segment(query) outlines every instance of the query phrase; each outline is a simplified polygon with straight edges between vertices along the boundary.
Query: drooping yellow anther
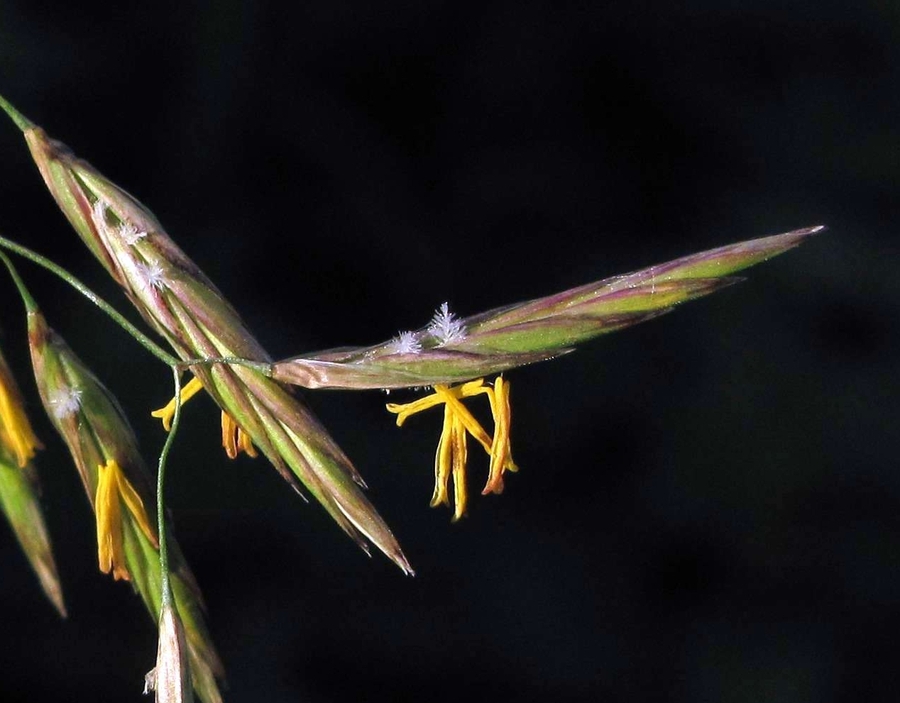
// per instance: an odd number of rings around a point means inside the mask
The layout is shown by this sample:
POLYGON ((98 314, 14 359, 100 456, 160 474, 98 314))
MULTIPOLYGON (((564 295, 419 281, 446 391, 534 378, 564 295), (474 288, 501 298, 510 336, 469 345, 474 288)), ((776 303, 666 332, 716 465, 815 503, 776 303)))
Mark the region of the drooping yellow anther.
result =
POLYGON ((98 466, 98 478, 95 499, 99 567, 102 573, 112 573, 115 580, 132 580, 126 564, 123 528, 125 518, 122 509, 123 503, 139 528, 155 548, 159 548, 155 529, 148 517, 142 500, 125 476, 115 459, 109 459, 105 465, 98 466))
POLYGON ((461 401, 460 397, 469 397, 481 394, 491 395, 492 391, 489 387, 481 385, 467 389, 463 386, 459 387, 461 394, 457 396, 450 391, 457 389, 450 389, 445 386, 439 385, 434 387, 435 393, 445 404, 445 412, 451 413, 462 425, 482 446, 489 455, 491 451, 492 438, 482 427, 461 401))
POLYGON ((432 498, 430 502, 432 508, 442 504, 450 506, 448 491, 449 480, 451 471, 453 444, 450 440, 453 429, 453 417, 448 413, 444 413, 443 425, 435 456, 435 484, 432 498))
POLYGON ((0 446, 5 447, 14 454, 19 467, 24 468, 28 462, 42 446, 36 437, 25 414, 21 398, 16 388, 12 386, 11 376, 8 380, 0 367, 0 446))
POLYGON ((452 519, 455 523, 465 514, 467 499, 466 464, 467 458, 466 428, 458 416, 454 415, 451 433, 451 439, 453 450, 452 472, 454 485, 454 514, 452 519))
POLYGON ((467 501, 466 474, 467 449, 466 434, 472 435, 490 456, 489 477, 483 493, 500 493, 503 489, 502 475, 505 470, 518 471, 511 457, 509 433, 510 421, 509 386, 500 376, 492 387, 485 384, 482 378, 453 387, 441 384, 435 384, 433 394, 406 404, 387 404, 388 411, 397 414, 397 425, 401 426, 409 416, 439 405, 444 404, 444 420, 435 458, 435 484, 431 507, 443 504, 450 506, 449 481, 453 479, 454 522, 464 515, 467 501), (490 436, 464 405, 461 399, 483 394, 488 396, 495 428, 494 437, 490 436))
POLYGON ((451 412, 445 412, 442 431, 435 457, 435 487, 430 506, 435 507, 441 504, 451 506, 448 489, 450 476, 452 476, 454 489, 454 509, 453 522, 458 521, 465 513, 467 501, 466 468, 467 450, 465 426, 457 416, 451 412))
POLYGON ((453 523, 465 515, 468 496, 466 484, 466 456, 468 452, 466 445, 466 427, 453 412, 444 412, 444 424, 434 458, 434 493, 431 497, 431 507, 435 508, 439 505, 450 505, 449 485, 451 475, 453 478, 453 523))
POLYGON ((227 455, 229 459, 235 459, 242 450, 253 459, 259 455, 254 447, 250 438, 240 427, 228 413, 221 412, 222 443, 227 455))
POLYGON ((238 448, 252 458, 256 458, 258 454, 254 446, 250 437, 242 428, 238 427, 238 448))
POLYGON ((494 392, 489 396, 492 414, 495 424, 495 431, 490 454, 489 476, 481 495, 490 493, 501 494, 504 488, 503 473, 507 470, 517 473, 518 469, 512 458, 510 441, 511 407, 509 397, 509 384, 500 376, 494 382, 494 392))
MULTIPOLYGON (((168 432, 171 428, 171 424, 174 417, 176 405, 176 400, 174 397, 167 405, 151 413, 151 416, 161 419, 164 429, 168 432)), ((203 387, 201 382, 195 377, 181 389, 180 396, 182 405, 199 392, 203 387)))

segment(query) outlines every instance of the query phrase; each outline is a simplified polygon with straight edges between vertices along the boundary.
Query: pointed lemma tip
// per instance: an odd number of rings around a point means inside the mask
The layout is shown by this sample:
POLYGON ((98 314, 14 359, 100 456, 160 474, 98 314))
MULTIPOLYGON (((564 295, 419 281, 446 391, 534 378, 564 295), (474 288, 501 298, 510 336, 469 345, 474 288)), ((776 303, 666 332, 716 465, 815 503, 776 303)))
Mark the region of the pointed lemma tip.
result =
POLYGON ((770 242, 779 253, 797 246, 804 242, 810 237, 826 230, 827 226, 823 224, 801 228, 764 238, 760 240, 752 240, 753 242, 760 241, 768 246, 770 242))
POLYGON ((799 229, 792 232, 788 233, 794 245, 797 245, 806 241, 806 239, 810 237, 826 230, 828 228, 823 224, 822 224, 812 226, 799 229))
POLYGON ((827 229, 827 226, 823 224, 802 228, 786 233, 786 234, 799 240, 821 232, 827 229))
POLYGON ((59 615, 63 619, 68 619, 68 613, 65 606, 62 588, 52 556, 51 554, 47 560, 41 559, 33 564, 39 582, 43 592, 59 615))
POLYGON ((55 572, 55 567, 51 572, 39 574, 39 580, 46 596, 57 612, 62 619, 68 619, 68 613, 65 605, 61 586, 55 572))
POLYGON ((395 564, 400 567, 400 568, 406 576, 413 577, 416 575, 414 570, 405 556, 401 551, 400 553, 396 554, 391 557, 395 564))
POLYGON ((35 125, 23 115, 19 112, 0 94, 0 106, 12 120, 21 131, 24 132, 34 127, 35 125))
POLYGON ((58 613, 62 619, 68 619, 68 613, 64 603, 60 595, 59 598, 51 597, 51 601, 58 613))

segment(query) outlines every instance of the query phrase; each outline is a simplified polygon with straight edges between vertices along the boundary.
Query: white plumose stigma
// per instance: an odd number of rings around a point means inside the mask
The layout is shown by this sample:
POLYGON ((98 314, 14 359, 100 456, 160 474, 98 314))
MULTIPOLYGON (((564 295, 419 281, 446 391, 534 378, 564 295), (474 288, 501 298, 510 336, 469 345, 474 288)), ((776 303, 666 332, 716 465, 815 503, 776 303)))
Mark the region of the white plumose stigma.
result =
POLYGON ((467 336, 462 321, 457 318, 449 309, 449 304, 445 301, 435 313, 426 331, 439 340, 440 346, 461 341, 467 336))
POLYGON ((141 277, 141 284, 143 288, 148 289, 152 287, 158 290, 162 290, 165 285, 164 270, 162 266, 157 262, 153 262, 148 264, 138 263, 136 266, 138 273, 141 277))
POLYGON ((72 415, 78 411, 81 405, 82 390, 74 388, 63 388, 55 392, 49 399, 50 410, 53 416, 58 420, 62 420, 72 415))
POLYGON ((107 228, 106 212, 108 208, 108 203, 101 198, 98 198, 94 203, 92 207, 92 218, 96 226, 101 229, 107 228))
POLYGON ((402 331, 394 338, 390 342, 387 346, 387 350, 391 353, 400 354, 415 354, 421 352, 421 345, 415 333, 411 331, 402 331))
POLYGON ((147 232, 139 229, 133 223, 122 221, 117 230, 109 225, 107 218, 107 211, 111 209, 109 203, 102 198, 98 198, 94 203, 92 207, 92 218, 96 227, 109 237, 114 231, 130 246, 134 245, 139 241, 147 236, 147 232))
POLYGON ((146 695, 157 690, 157 670, 155 666, 144 676, 144 682, 143 695, 146 695))
POLYGON ((147 236, 147 232, 139 230, 136 226, 128 222, 123 222, 119 228, 119 234, 122 238, 129 246, 133 246, 139 241, 147 236))

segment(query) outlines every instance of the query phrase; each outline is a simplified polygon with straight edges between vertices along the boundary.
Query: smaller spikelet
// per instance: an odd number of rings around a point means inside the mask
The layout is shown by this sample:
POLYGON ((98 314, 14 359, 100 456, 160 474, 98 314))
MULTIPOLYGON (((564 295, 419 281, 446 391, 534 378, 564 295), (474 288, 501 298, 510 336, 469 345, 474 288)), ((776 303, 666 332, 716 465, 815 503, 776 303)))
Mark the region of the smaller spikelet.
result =
POLYGON ((163 603, 159 624, 159 638, 156 665, 152 671, 146 675, 144 694, 155 691, 155 703, 193 703, 193 698, 187 645, 183 625, 174 606, 170 603, 163 603))
POLYGON ((11 371, 4 358, 0 352, 0 509, 6 516, 20 545, 38 578, 44 592, 60 614, 65 617, 66 613, 61 586, 51 546, 49 535, 40 505, 37 475, 30 463, 35 451, 41 447, 31 428, 25 413, 22 397, 11 371))
MULTIPOLYGON (((96 515, 99 567, 117 579, 130 581, 143 600, 155 621, 161 622, 159 587, 161 576, 156 529, 155 495, 148 471, 138 451, 136 439, 117 401, 60 337, 48 325, 40 311, 30 310, 28 317, 29 340, 37 386, 47 412, 69 449, 96 515)), ((201 595, 195 580, 171 532, 167 537, 174 602, 183 623, 192 679, 199 697, 206 703, 222 703, 216 679, 223 677, 224 671, 206 627, 201 595)))
POLYGON ((14 456, 17 464, 20 468, 24 468, 42 446, 33 431, 25 413, 24 404, 20 391, 4 358, 0 353, 0 447, 4 448, 14 456))

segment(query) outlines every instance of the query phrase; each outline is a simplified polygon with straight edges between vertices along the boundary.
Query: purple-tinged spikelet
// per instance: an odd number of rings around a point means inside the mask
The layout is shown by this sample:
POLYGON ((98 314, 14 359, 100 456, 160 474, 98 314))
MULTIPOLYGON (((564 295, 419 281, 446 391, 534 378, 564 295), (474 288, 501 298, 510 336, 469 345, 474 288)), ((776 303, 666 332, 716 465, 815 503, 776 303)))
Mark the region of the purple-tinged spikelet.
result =
POLYGON ((346 389, 406 388, 463 382, 569 353, 579 344, 606 333, 619 330, 669 312, 680 303, 702 297, 742 280, 731 275, 795 247, 824 227, 811 227, 773 236, 741 242, 677 259, 628 274, 605 279, 543 298, 500 308, 459 320, 444 302, 426 327, 415 334, 422 347, 413 354, 400 354, 397 338, 382 344, 314 353, 274 363, 272 377, 304 387, 346 389))
POLYGON ((42 446, 32 430, 25 412, 23 399, 11 371, 0 352, 0 509, 6 516, 20 545, 29 561, 46 595, 64 618, 66 614, 61 587, 48 533, 40 505, 37 475, 30 462, 36 451, 42 446))
MULTIPOLYGON (((47 324, 40 312, 33 310, 28 314, 29 342, 38 390, 50 418, 67 445, 78 470, 97 521, 98 557, 100 569, 118 579, 130 581, 155 620, 160 619, 160 567, 156 529, 155 495, 149 473, 137 448, 136 439, 117 401, 87 368, 68 346, 47 324)), ((174 599, 186 629, 187 648, 194 683, 204 703, 222 703, 216 680, 223 677, 224 669, 206 628, 201 594, 194 578, 170 531, 167 539, 174 599)))

